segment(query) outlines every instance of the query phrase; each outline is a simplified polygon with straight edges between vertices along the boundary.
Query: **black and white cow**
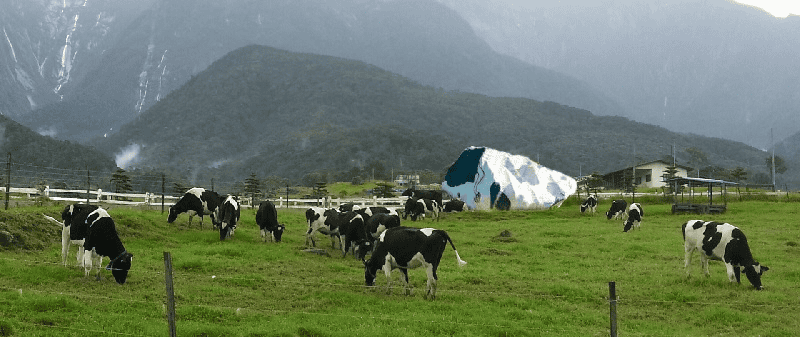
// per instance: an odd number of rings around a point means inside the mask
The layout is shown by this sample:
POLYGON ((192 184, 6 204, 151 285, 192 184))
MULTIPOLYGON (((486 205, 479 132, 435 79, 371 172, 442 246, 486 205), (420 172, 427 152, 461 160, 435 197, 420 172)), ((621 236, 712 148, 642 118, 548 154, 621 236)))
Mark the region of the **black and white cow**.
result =
POLYGON ((621 218, 625 216, 627 207, 627 203, 624 199, 613 200, 610 209, 606 213, 607 218, 608 220, 621 218))
POLYGON ((269 236, 272 242, 281 242, 282 235, 285 229, 285 225, 278 223, 276 207, 271 201, 262 201, 259 205, 256 215, 256 222, 260 228, 260 231, 263 242, 267 242, 267 236, 269 236))
POLYGON ((444 203, 443 212, 463 212, 465 203, 463 201, 456 199, 452 199, 444 203))
POLYGON ((385 230, 390 228, 399 227, 401 224, 399 215, 395 214, 380 213, 376 214, 368 219, 366 225, 366 232, 372 237, 372 241, 375 241, 380 235, 385 230))
POLYGON ((725 263, 729 281, 740 283, 740 268, 744 268, 744 273, 752 285, 758 290, 762 289, 761 275, 769 269, 755 261, 752 255, 745 235, 740 229, 728 223, 708 222, 701 220, 690 220, 682 225, 682 230, 685 243, 685 270, 688 278, 690 274, 690 264, 692 255, 697 250, 700 254, 702 267, 705 275, 709 276, 708 265, 709 259, 720 260, 725 263))
POLYGON ((218 226, 216 215, 218 208, 222 201, 220 197, 216 192, 200 188, 192 188, 187 191, 181 199, 174 205, 170 207, 168 219, 168 223, 173 223, 180 214, 185 212, 189 214, 189 226, 194 215, 199 215, 201 219, 201 227, 202 229, 204 215, 210 215, 213 226, 218 226))
POLYGON ((133 254, 129 253, 125 248, 120 239, 115 227, 115 223, 105 209, 101 208, 97 208, 88 215, 85 221, 88 226, 88 230, 86 238, 84 242, 84 264, 85 276, 88 276, 96 266, 97 270, 96 278, 100 281, 100 267, 103 257, 107 257, 111 260, 105 269, 110 270, 117 283, 121 284, 125 284, 132 262, 133 254))
POLYGON ((363 260, 367 252, 371 250, 372 239, 368 235, 365 228, 366 224, 362 214, 355 212, 348 212, 342 215, 342 221, 339 226, 339 233, 344 244, 342 248, 344 258, 349 250, 353 247, 353 256, 363 260))
POLYGON ((405 190, 401 195, 404 196, 412 197, 420 199, 428 199, 437 201, 438 205, 443 205, 443 196, 444 192, 441 190, 418 190, 412 187, 405 190))
POLYGON ((232 196, 228 195, 219 207, 218 214, 219 212, 219 222, 220 240, 224 240, 233 236, 238 222, 240 218, 240 208, 236 199, 232 196))
POLYGON ((328 217, 338 217, 340 212, 336 209, 333 208, 329 209, 317 207, 312 207, 306 210, 306 217, 308 225, 308 229, 306 235, 306 247, 311 240, 312 247, 317 247, 313 236, 318 232, 331 237, 331 246, 335 249, 335 242, 340 240, 339 239, 338 227, 333 228, 336 226, 335 222, 328 221, 328 217))
POLYGON ((590 195, 583 201, 580 207, 581 213, 585 213, 588 209, 592 214, 596 213, 596 210, 598 203, 597 197, 593 195, 590 195))
POLYGON ((418 217, 423 217, 428 212, 432 213, 434 217, 438 220, 439 207, 435 200, 420 198, 411 197, 406 200, 404 214, 402 219, 406 219, 410 215, 412 221, 416 221, 418 217))
POLYGON ((411 289, 408 282, 408 269, 422 267, 426 269, 427 277, 426 298, 435 299, 436 294, 438 277, 436 272, 445 248, 448 241, 455 252, 458 265, 462 266, 467 264, 460 257, 449 235, 444 231, 431 228, 422 228, 397 227, 385 230, 380 236, 376 247, 370 259, 364 262, 365 268, 365 281, 367 286, 374 286, 376 274, 379 269, 383 269, 387 279, 388 289, 391 290, 391 273, 393 269, 400 269, 403 274, 403 278, 407 295, 410 295, 411 289))
POLYGON ((346 203, 339 206, 338 209, 341 212, 345 212, 358 210, 362 207, 353 203, 346 203))
POLYGON ((76 245, 78 248, 76 256, 78 266, 83 266, 84 258, 84 244, 88 231, 88 227, 86 219, 90 213, 96 210, 99 206, 79 203, 66 206, 60 215, 63 221, 62 230, 62 263, 66 266, 70 245, 76 245))
POLYGON ((626 232, 633 228, 639 228, 643 217, 643 209, 639 203, 632 203, 629 207, 627 220, 623 224, 624 227, 622 232, 626 232))

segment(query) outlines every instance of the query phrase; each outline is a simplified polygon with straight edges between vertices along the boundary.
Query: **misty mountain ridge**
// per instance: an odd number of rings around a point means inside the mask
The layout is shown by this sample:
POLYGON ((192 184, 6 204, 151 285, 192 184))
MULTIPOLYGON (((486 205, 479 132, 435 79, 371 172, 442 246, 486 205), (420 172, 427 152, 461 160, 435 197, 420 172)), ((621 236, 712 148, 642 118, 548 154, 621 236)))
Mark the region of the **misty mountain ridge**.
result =
POLYGON ((800 51, 800 15, 779 19, 759 9, 727 1, 683 0, 661 1, 633 0, 535 3, 537 8, 512 6, 500 0, 439 0, 463 16, 479 36, 495 50, 538 66, 564 73, 586 82, 623 105, 620 115, 639 121, 663 126, 678 132, 688 132, 741 141, 760 148, 770 147, 770 129, 774 129, 776 141, 800 131, 800 120, 797 116, 800 103, 800 71, 795 60, 800 51))
POLYGON ((158 2, 139 16, 121 33, 115 47, 105 51, 102 59, 76 92, 61 103, 48 106, 18 118, 33 129, 53 130, 57 137, 84 141, 113 131, 142 112, 229 51, 250 44, 267 45, 286 50, 328 55, 363 61, 402 75, 424 84, 451 90, 474 92, 495 96, 513 96, 555 101, 605 114, 617 114, 622 108, 596 90, 571 77, 498 54, 476 36, 466 21, 447 7, 430 0, 396 1, 384 2, 354 1, 321 2, 312 0, 255 2, 239 0, 225 2, 176 0, 158 2), (92 118, 94 124, 88 126, 79 121, 92 118))
POLYGON ((669 154, 674 143, 681 165, 690 161, 685 149, 695 147, 705 152, 710 160, 707 164, 730 168, 740 166, 756 172, 763 172, 764 152, 740 143, 714 138, 674 133, 662 128, 618 117, 596 116, 588 111, 553 103, 521 98, 500 98, 477 94, 444 90, 424 85, 364 62, 316 54, 296 53, 264 46, 251 45, 235 50, 217 61, 115 133, 92 142, 97 148, 110 155, 136 144, 140 152, 130 166, 142 168, 162 168, 167 171, 231 180, 243 179, 252 173, 262 176, 276 175, 296 180, 311 172, 344 171, 361 164, 379 160, 385 168, 445 170, 464 148, 473 145, 487 146, 537 159, 545 166, 573 175, 615 170, 631 164, 661 158, 669 154), (635 144, 636 159, 632 154, 631 144, 635 144))

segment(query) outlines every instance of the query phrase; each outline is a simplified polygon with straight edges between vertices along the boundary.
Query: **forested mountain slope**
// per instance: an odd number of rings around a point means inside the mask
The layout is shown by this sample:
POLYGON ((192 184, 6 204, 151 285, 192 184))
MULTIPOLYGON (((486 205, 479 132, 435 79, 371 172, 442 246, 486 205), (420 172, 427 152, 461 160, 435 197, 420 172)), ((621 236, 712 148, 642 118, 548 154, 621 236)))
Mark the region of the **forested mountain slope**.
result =
POLYGON ((764 152, 737 142, 699 136, 678 134, 659 127, 631 121, 625 118, 596 116, 585 110, 523 98, 498 98, 425 86, 399 75, 362 62, 334 57, 286 51, 264 46, 252 45, 235 50, 217 61, 114 134, 93 141, 97 148, 109 154, 116 153, 135 143, 141 149, 133 165, 140 167, 166 167, 175 170, 239 179, 251 173, 282 176, 295 179, 314 171, 344 170, 373 161, 381 161, 386 168, 444 170, 466 146, 480 145, 529 156, 545 165, 572 175, 613 170, 638 162, 661 158, 670 154, 674 144, 680 163, 687 164, 691 159, 686 149, 694 146, 707 154, 707 162, 698 164, 762 170, 764 152))

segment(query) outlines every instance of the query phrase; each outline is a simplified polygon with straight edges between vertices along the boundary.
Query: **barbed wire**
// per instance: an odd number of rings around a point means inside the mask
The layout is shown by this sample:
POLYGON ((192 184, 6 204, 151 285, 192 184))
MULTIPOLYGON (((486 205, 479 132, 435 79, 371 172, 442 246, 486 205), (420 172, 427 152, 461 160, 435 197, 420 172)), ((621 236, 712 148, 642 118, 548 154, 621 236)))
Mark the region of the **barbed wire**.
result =
MULTIPOLYGON (((402 282, 397 280, 393 281, 391 286, 383 285, 367 286, 359 282, 347 283, 331 283, 324 280, 293 280, 289 285, 284 278, 255 278, 236 276, 214 275, 191 273, 179 271, 173 271, 173 277, 179 282, 210 278, 217 280, 240 281, 248 281, 256 283, 270 282, 271 284, 287 288, 299 285, 316 288, 322 286, 330 288, 355 288, 364 290, 371 289, 404 290, 406 286, 397 284, 402 282)), ((494 291, 484 291, 453 289, 438 289, 437 294, 473 294, 490 295, 505 297, 519 297, 546 298, 566 300, 581 300, 589 302, 597 301, 607 302, 608 298, 603 295, 591 296, 558 295, 552 294, 494 291)), ((652 303, 675 304, 712 305, 724 305, 732 307, 740 306, 776 309, 790 309, 797 307, 793 304, 780 305, 766 303, 758 304, 751 301, 741 302, 726 301, 722 302, 667 300, 652 300, 617 296, 617 303, 652 303)), ((63 266, 58 262, 40 261, 24 259, 17 259, 5 257, 0 257, 0 259, 25 263, 30 266, 45 264, 63 266)), ((143 270, 139 269, 136 273, 143 273, 152 275, 160 278, 164 277, 164 271, 143 270)), ((0 287, 2 289, 16 290, 18 288, 0 287)), ((148 301, 134 300, 129 301, 146 303, 148 301)), ((107 299, 127 301, 125 299, 109 298, 107 299)))

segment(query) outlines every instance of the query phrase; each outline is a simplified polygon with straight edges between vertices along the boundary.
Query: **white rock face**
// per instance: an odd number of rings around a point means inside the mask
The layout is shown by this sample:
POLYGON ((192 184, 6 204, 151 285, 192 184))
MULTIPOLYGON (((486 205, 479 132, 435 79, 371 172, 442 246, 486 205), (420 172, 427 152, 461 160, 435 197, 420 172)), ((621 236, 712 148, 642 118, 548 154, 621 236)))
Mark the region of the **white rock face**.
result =
POLYGON ((471 209, 546 209, 555 205, 559 206, 568 197, 577 191, 577 180, 562 173, 543 166, 524 156, 512 154, 485 147, 470 147, 465 149, 448 170, 441 188, 453 197, 462 200, 471 209))

